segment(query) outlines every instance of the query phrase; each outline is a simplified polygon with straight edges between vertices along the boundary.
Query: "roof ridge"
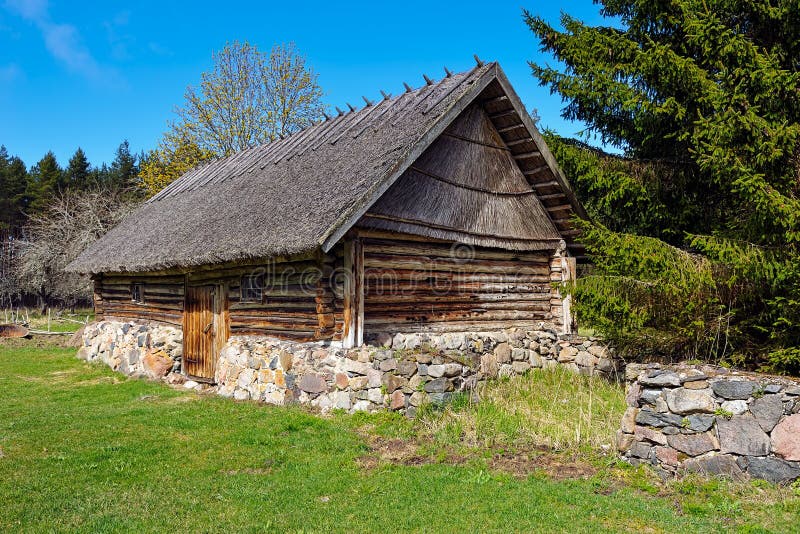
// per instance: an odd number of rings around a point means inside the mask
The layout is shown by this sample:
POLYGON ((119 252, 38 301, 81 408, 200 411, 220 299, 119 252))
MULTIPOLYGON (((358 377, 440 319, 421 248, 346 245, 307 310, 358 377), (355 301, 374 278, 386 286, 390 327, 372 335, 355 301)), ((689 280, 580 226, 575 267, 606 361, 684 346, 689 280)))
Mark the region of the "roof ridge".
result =
MULTIPOLYGON (((434 89, 447 80, 466 78, 483 67, 493 65, 494 62, 485 64, 476 58, 476 65, 469 70, 454 73, 444 66, 445 76, 436 81, 423 74, 424 83, 415 89, 403 82, 407 90, 394 97, 389 93, 379 90, 382 96, 380 101, 368 103, 359 108, 347 103, 349 110, 332 117, 323 111, 324 119, 313 121, 308 125, 295 131, 284 137, 241 150, 226 156, 216 157, 199 163, 147 200, 146 203, 156 202, 172 196, 217 182, 212 166, 217 166, 218 171, 228 162, 240 157, 245 161, 247 153, 252 154, 264 149, 266 155, 271 152, 276 152, 265 159, 250 165, 240 172, 231 174, 221 181, 252 173, 258 166, 262 171, 270 161, 275 165, 284 160, 288 161, 297 156, 302 157, 310 149, 314 152, 335 136, 332 144, 336 144, 351 128, 359 125, 371 111, 386 103, 385 109, 378 117, 391 110, 394 105, 408 95, 417 96, 426 90, 431 90, 425 98, 431 95, 434 89), (315 128, 321 128, 311 147, 304 145, 301 152, 293 152, 299 145, 303 145, 302 134, 309 134, 315 128), (334 125, 341 126, 347 119, 357 115, 362 116, 337 133, 334 125), (205 174, 199 183, 193 183, 199 176, 205 174)), ((452 88, 423 110, 423 115, 428 113, 459 87, 460 83, 454 83, 452 88)), ((370 126, 368 125, 354 135, 354 139, 360 136, 370 126)), ((401 109, 389 115, 396 115, 405 108, 401 109)), ((411 98, 407 104, 415 99, 411 98)), ((365 96, 365 102, 369 102, 365 96)))

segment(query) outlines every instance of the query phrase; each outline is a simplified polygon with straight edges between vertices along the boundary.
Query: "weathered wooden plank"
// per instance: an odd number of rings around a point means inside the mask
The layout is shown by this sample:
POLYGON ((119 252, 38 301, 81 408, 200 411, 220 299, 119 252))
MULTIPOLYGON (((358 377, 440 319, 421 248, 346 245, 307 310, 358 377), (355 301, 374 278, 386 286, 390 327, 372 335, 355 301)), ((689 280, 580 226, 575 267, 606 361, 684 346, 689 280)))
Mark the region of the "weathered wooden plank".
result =
POLYGON ((477 260, 462 263, 454 259, 438 258, 434 259, 423 256, 408 256, 376 254, 371 254, 365 257, 364 263, 367 276, 370 268, 387 269, 408 269, 422 271, 453 271, 467 273, 495 273, 514 274, 523 270, 529 274, 549 274, 549 269, 546 265, 528 264, 522 265, 518 262, 477 260))
POLYGON ((364 241, 364 250, 367 255, 376 254, 383 255, 387 254, 396 255, 414 255, 453 259, 458 262, 468 262, 474 260, 493 260, 548 264, 550 254, 542 253, 509 251, 471 247, 467 248, 461 246, 457 249, 448 244, 443 245, 408 242, 394 242, 387 240, 369 239, 364 241), (465 251, 469 254, 467 258, 462 258, 455 256, 456 253, 465 251))

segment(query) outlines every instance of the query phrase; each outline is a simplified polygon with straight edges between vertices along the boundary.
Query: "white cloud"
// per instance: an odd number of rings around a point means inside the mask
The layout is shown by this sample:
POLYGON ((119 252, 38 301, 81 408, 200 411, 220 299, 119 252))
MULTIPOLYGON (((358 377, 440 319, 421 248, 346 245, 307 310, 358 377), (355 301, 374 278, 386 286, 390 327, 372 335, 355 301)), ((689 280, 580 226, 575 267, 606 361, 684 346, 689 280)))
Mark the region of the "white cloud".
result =
POLYGON ((53 57, 60 61, 73 71, 83 75, 92 80, 106 80, 116 77, 115 73, 100 66, 90 51, 83 43, 79 32, 75 26, 65 23, 59 23, 52 20, 46 0, 6 0, 6 7, 20 16, 31 22, 40 30, 47 49, 53 57))

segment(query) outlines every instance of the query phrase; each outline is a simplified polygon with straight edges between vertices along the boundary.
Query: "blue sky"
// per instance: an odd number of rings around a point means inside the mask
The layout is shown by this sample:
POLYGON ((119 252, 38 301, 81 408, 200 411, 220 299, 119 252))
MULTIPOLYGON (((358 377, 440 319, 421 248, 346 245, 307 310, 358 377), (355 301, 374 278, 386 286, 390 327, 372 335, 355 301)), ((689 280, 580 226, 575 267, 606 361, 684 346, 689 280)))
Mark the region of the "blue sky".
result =
POLYGON ((401 91, 403 81, 419 87, 423 73, 438 80, 443 74, 443 65, 457 72, 473 67, 472 53, 477 53, 483 60, 498 60, 528 108, 537 108, 542 125, 571 137, 583 127, 560 119, 561 99, 535 84, 526 61, 554 62, 539 52, 537 42, 521 19, 523 7, 556 23, 562 10, 589 22, 599 23, 598 7, 589 0, 506 2, 378 2, 345 4, 336 2, 177 2, 165 1, 117 2, 76 2, 36 0, 0 0, 0 142, 31 166, 52 148, 62 166, 80 145, 94 164, 111 161, 118 143, 127 138, 134 152, 154 148, 172 115, 173 107, 182 103, 185 86, 198 83, 201 72, 211 69, 211 54, 230 40, 246 40, 267 51, 273 43, 294 41, 319 76, 327 104, 343 107, 346 101, 361 106, 361 95, 377 99, 380 88, 395 94, 401 91))

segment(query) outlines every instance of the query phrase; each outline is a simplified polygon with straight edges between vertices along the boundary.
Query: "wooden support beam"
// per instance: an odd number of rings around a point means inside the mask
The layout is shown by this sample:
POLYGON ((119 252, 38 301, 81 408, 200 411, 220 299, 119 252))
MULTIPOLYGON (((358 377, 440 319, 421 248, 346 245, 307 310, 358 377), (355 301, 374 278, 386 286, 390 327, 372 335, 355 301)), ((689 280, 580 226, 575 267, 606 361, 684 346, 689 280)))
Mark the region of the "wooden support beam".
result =
POLYGON ((344 286, 344 321, 342 337, 343 348, 351 348, 363 345, 364 304, 364 258, 362 241, 357 237, 353 237, 346 240, 344 244, 344 267, 345 271, 344 286))
POLYGON ((498 129, 498 131, 500 134, 526 127, 521 123, 513 125, 509 126, 498 129))
POLYGON ((490 119, 496 119, 509 116, 518 116, 517 111, 513 108, 509 110, 506 110, 495 113, 489 115, 490 119))
POLYGON ((530 137, 520 139, 506 142, 506 145, 509 147, 516 146, 521 144, 530 143, 534 140, 530 137))
POLYGON ((537 150, 529 152, 525 153, 517 154, 512 154, 515 159, 527 159, 541 156, 541 152, 537 150))
POLYGON ((551 212, 554 211, 561 211, 570 209, 573 207, 569 204, 564 204, 562 205, 552 206, 544 208, 546 209, 546 210, 551 212))
POLYGON ((540 195, 538 196, 539 200, 549 200, 557 198, 565 197, 564 193, 559 192, 559 193, 540 195))
POLYGON ((536 188, 542 188, 546 187, 557 186, 558 182, 554 180, 550 181, 531 184, 536 188))
POLYGON ((500 102, 507 101, 508 99, 509 98, 505 95, 501 95, 496 97, 490 98, 483 101, 484 106, 485 105, 500 102))
POLYGON ((547 170, 549 170, 550 167, 547 165, 542 165, 531 169, 522 171, 525 176, 531 176, 537 174, 542 171, 547 170))

